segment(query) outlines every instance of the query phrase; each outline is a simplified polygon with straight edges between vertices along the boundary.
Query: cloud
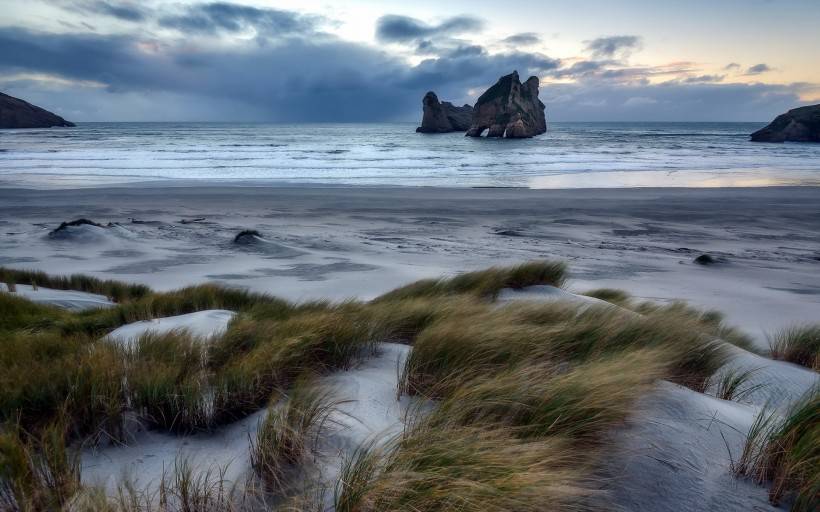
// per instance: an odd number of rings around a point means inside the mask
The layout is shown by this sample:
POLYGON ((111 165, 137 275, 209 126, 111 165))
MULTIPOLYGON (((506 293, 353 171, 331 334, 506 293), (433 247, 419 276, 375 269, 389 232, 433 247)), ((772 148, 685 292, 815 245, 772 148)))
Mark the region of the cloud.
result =
POLYGON ((124 21, 139 22, 146 20, 149 16, 150 12, 136 2, 109 1, 107 0, 82 0, 65 4, 62 7, 67 10, 86 14, 110 16, 124 21))
POLYGON ((513 46, 530 46, 535 45, 541 43, 541 39, 539 35, 535 33, 531 32, 523 32, 525 33, 520 33, 509 36, 503 39, 502 42, 513 46))
POLYGON ((254 30, 261 35, 272 36, 283 36, 313 32, 321 18, 314 16, 308 16, 289 11, 267 8, 260 8, 223 2, 189 5, 179 13, 162 15, 158 21, 159 25, 189 33, 212 34, 220 32, 233 33, 254 30))
POLYGON ((759 63, 761 64, 754 65, 748 68, 745 75, 757 75, 772 71, 771 67, 764 63, 759 63))
MULTIPOLYGON (((164 118, 162 102, 181 95, 189 99, 182 104, 192 105, 190 98, 201 98, 200 108, 179 119, 243 120, 249 111, 253 112, 251 119, 282 122, 406 120, 417 116, 422 95, 431 88, 448 100, 462 102, 476 100, 465 93, 470 89, 484 89, 515 68, 524 75, 541 73, 559 66, 561 62, 540 54, 517 52, 490 55, 479 46, 466 46, 448 55, 426 59, 415 66, 365 45, 333 39, 287 38, 274 45, 260 45, 250 42, 241 47, 193 49, 188 45, 117 35, 42 33, 13 28, 0 28, 0 74, 25 72, 55 75, 68 80, 93 82, 103 85, 92 92, 86 90, 82 97, 104 96, 96 101, 111 105, 111 97, 144 99, 126 119, 164 118), (155 107, 146 110, 144 98, 158 98, 155 107), (246 104, 245 110, 220 106, 237 103, 246 104)), ((106 120, 92 104, 72 107, 79 113, 77 120, 93 119, 106 120)), ((77 103, 70 87, 61 93, 67 103, 77 103)), ((60 94, 55 92, 50 101, 57 101, 60 94)), ((121 105, 116 112, 127 110, 121 105)))
POLYGON ((12 93, 54 110, 73 120, 183 120, 303 122, 417 121, 421 110, 421 98, 427 90, 435 90, 441 98, 459 104, 472 101, 501 76, 517 70, 523 78, 534 74, 542 79, 541 97, 552 120, 682 120, 699 121, 766 120, 801 103, 799 97, 817 93, 817 84, 725 84, 721 75, 704 75, 696 63, 676 62, 658 66, 628 66, 621 57, 640 44, 639 40, 588 44, 591 50, 608 56, 565 61, 541 53, 513 50, 497 53, 457 38, 459 32, 476 23, 459 16, 431 26, 409 18, 411 30, 387 31, 400 42, 409 42, 422 59, 414 64, 367 44, 345 41, 317 31, 327 20, 287 11, 213 2, 204 4, 178 4, 145 13, 144 30, 110 34, 89 33, 76 24, 69 33, 38 32, 16 27, 0 27, 0 77, 13 77, 2 84, 12 93), (220 34, 204 44, 194 44, 190 38, 154 36, 155 20, 166 20, 173 15, 179 19, 169 25, 187 34, 220 34), (267 38, 260 44, 259 38, 227 37, 252 31, 267 38))
POLYGON ((687 84, 675 81, 659 84, 581 83, 553 84, 542 87, 541 99, 547 106, 548 118, 554 121, 679 121, 683 122, 726 121, 767 121, 801 103, 798 97, 803 87, 797 84, 790 85, 705 83, 687 84))
POLYGON ((684 83, 714 83, 723 81, 726 75, 702 75, 698 76, 694 76, 688 77, 683 80, 684 83))
POLYGON ((723 70, 728 71, 742 68, 740 64, 735 62, 734 62, 727 64, 723 69, 723 70))
POLYGON ((641 44, 641 38, 637 36, 627 35, 611 36, 599 38, 586 42, 586 50, 594 56, 601 58, 612 57, 619 55, 627 55, 631 52, 640 48, 641 44))
POLYGON ((448 18, 437 24, 430 25, 411 17, 395 15, 385 15, 378 19, 376 25, 376 36, 379 41, 388 43, 392 42, 405 43, 423 39, 429 39, 444 36, 448 36, 481 31, 484 26, 484 22, 477 18, 465 15, 448 18))

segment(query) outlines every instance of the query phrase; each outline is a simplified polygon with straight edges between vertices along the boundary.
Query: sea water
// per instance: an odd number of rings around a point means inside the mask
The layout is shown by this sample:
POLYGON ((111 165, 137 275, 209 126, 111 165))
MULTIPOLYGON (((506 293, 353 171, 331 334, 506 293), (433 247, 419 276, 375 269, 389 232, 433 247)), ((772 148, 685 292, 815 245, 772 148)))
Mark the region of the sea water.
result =
POLYGON ((311 124, 291 125, 208 123, 81 123, 75 128, 0 130, 0 186, 51 188, 152 182, 179 185, 211 182, 296 184, 562 188, 585 187, 751 186, 820 184, 820 144, 770 144, 749 142, 749 135, 765 123, 551 123, 548 133, 531 139, 509 140, 466 137, 460 133, 426 135, 415 133, 413 124, 311 124))

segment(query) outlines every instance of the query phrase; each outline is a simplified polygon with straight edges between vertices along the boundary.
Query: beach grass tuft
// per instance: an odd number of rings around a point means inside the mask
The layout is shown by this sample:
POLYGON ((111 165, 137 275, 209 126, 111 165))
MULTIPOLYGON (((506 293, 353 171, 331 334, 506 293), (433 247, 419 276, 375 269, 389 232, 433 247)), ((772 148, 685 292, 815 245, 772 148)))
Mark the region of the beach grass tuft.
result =
POLYGON ((813 324, 788 329, 778 332, 770 342, 770 353, 773 358, 794 363, 820 372, 820 324, 813 324))
POLYGON ((798 512, 816 511, 820 494, 820 387, 814 387, 790 407, 782 417, 774 410, 765 409, 760 412, 749 430, 741 457, 732 465, 734 473, 739 476, 744 475, 769 486, 769 501, 776 506, 786 498, 793 502, 791 510, 798 512))
POLYGON ((451 295, 468 294, 484 298, 495 298, 503 288, 521 289, 528 286, 545 285, 562 286, 566 278, 566 266, 563 262, 547 261, 534 261, 511 267, 495 267, 485 270, 460 274, 451 278, 422 280, 389 292, 377 298, 374 302, 389 301, 403 299, 447 296, 451 295))
POLYGON ((296 384, 288 394, 282 396, 284 404, 272 404, 266 417, 260 422, 255 438, 251 443, 251 464, 256 474, 269 489, 281 492, 287 488, 287 476, 303 459, 329 422, 329 417, 337 405, 329 390, 324 390, 305 381, 296 384))
POLYGON ((44 427, 36 434, 27 433, 19 425, 7 424, 0 429, 0 509, 13 511, 61 510, 80 487, 78 459, 67 449, 65 426, 62 422, 57 421, 44 427))

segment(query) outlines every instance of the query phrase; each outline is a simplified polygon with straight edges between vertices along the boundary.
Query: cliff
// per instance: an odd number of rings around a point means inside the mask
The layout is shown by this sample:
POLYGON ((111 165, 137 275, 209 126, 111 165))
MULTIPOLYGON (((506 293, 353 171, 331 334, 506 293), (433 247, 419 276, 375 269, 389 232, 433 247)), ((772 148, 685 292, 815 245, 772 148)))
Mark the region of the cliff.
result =
POLYGON ((779 116, 767 126, 751 135, 751 140, 755 142, 783 142, 787 141, 800 142, 820 142, 820 104, 793 109, 779 116))
POLYGON ((46 110, 31 104, 23 100, 1 93, 0 94, 0 128, 35 128, 64 127, 72 127, 76 125, 46 110))

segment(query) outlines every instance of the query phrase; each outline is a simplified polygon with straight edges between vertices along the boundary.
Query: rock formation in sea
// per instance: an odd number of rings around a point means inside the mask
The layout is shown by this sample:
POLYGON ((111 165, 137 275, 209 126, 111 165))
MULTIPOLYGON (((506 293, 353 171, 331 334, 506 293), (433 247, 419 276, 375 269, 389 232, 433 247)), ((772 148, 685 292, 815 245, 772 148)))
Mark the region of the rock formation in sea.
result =
POLYGON ((257 242, 261 239, 261 235, 258 231, 254 230, 243 230, 235 236, 234 241, 235 244, 248 245, 253 244, 257 242))
POLYGON ((457 131, 465 131, 470 127, 473 112, 473 108, 469 105, 458 107, 449 102, 440 102, 437 96, 434 92, 430 91, 423 97, 423 117, 421 125, 415 130, 420 133, 445 133, 457 131))
POLYGON ((478 100, 474 107, 471 125, 466 135, 473 137, 481 136, 486 129, 488 137, 525 138, 530 137, 546 132, 545 105, 538 99, 539 87, 539 80, 535 75, 522 84, 519 79, 519 74, 515 70, 512 74, 501 77, 498 82, 487 90, 478 100))
POLYGON ((792 109, 779 116, 767 126, 751 135, 751 140, 755 142, 820 142, 820 104, 792 109))
POLYGON ((0 128, 38 128, 61 127, 72 127, 76 125, 46 110, 31 104, 23 100, 1 93, 0 94, 0 128))

